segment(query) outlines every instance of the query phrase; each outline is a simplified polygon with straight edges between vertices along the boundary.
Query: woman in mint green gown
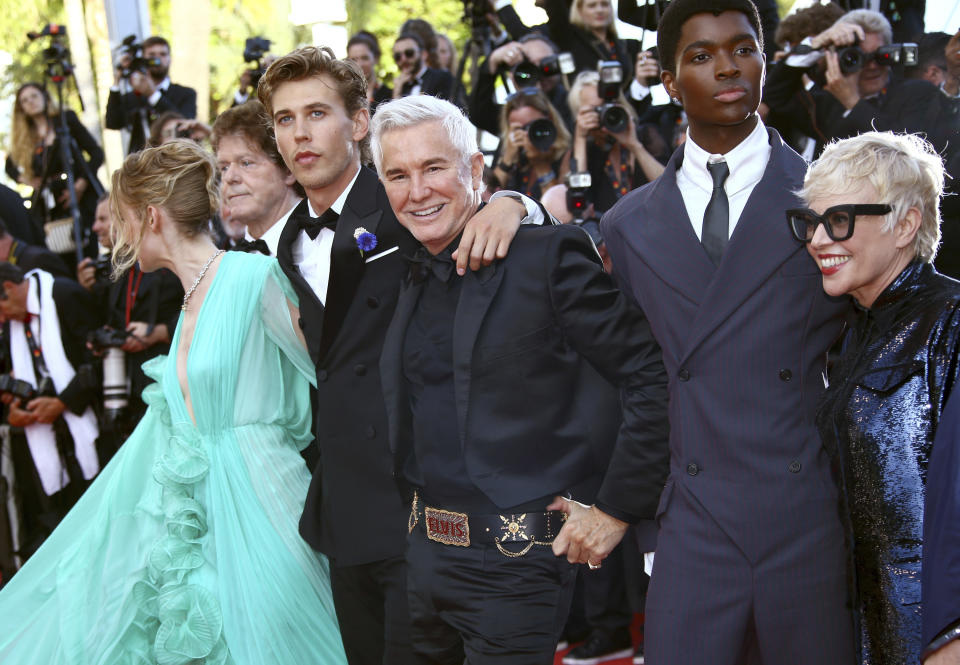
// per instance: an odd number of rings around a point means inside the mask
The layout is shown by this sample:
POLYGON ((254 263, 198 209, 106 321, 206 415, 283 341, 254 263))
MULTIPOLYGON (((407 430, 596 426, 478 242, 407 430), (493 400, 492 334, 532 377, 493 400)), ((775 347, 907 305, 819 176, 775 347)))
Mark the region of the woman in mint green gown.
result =
POLYGON ((143 392, 149 408, 137 429, 43 546, 0 592, 0 664, 183 664, 284 665, 335 664, 346 662, 331 598, 327 562, 299 537, 297 528, 310 476, 298 451, 311 440, 308 385, 315 373, 295 323, 297 297, 274 259, 258 255, 218 253, 205 231, 206 221, 216 209, 215 167, 211 157, 189 142, 179 141, 130 156, 114 177, 115 265, 138 259, 145 271, 168 266, 182 279, 189 295, 171 344, 171 355, 150 360, 143 368, 157 382, 143 392))

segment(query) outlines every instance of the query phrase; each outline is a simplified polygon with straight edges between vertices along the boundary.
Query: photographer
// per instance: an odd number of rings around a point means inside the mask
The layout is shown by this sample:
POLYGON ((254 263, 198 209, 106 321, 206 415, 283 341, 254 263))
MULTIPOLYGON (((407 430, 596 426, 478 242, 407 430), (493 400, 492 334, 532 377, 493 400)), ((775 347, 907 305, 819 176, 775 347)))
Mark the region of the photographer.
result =
POLYGON ((557 46, 541 33, 530 33, 515 41, 508 42, 492 51, 487 59, 479 65, 476 82, 471 93, 469 104, 469 116, 472 123, 479 128, 494 134, 500 134, 500 119, 503 107, 496 100, 496 81, 498 75, 506 76, 515 90, 535 86, 542 90, 553 106, 560 114, 564 124, 568 130, 573 128, 573 120, 567 105, 567 91, 561 81, 557 46))
POLYGON ((127 129, 131 134, 127 153, 138 151, 145 147, 150 125, 163 111, 177 111, 190 120, 196 116, 196 91, 191 88, 172 83, 169 78, 170 52, 169 44, 163 37, 153 36, 144 41, 142 46, 133 44, 129 38, 125 41, 126 51, 121 57, 115 73, 115 81, 108 98, 106 113, 106 126, 111 129, 127 129), (125 93, 121 91, 121 83, 128 83, 130 91, 125 93))
POLYGON ((633 108, 625 99, 617 82, 603 82, 598 71, 580 73, 570 91, 569 101, 576 118, 573 147, 573 154, 578 171, 590 173, 591 179, 587 200, 593 204, 597 218, 608 210, 626 193, 658 177, 665 168, 659 159, 666 160, 668 148, 656 130, 649 126, 644 126, 638 130, 633 108))
POLYGON ((538 200, 547 189, 563 181, 569 171, 569 158, 570 135, 557 112, 541 91, 535 88, 525 88, 510 96, 502 111, 501 122, 501 138, 498 157, 494 165, 494 173, 505 189, 517 191, 538 200))
POLYGON ((276 60, 276 56, 267 54, 271 46, 271 41, 262 37, 257 36, 246 39, 243 57, 245 63, 255 63, 252 67, 243 71, 239 79, 239 87, 234 96, 233 106, 237 106, 245 103, 251 99, 251 95, 255 95, 260 78, 272 62, 276 60))
POLYGON ((924 133, 939 151, 947 146, 950 129, 955 119, 956 101, 941 93, 935 85, 920 79, 904 79, 891 71, 891 62, 906 60, 910 50, 901 45, 891 45, 892 33, 889 22, 880 13, 868 10, 854 10, 842 16, 833 26, 810 39, 808 44, 812 52, 793 55, 772 67, 762 96, 770 110, 817 141, 816 155, 826 142, 873 130, 924 133), (808 106, 795 103, 794 98, 803 88, 802 76, 815 63, 823 63, 823 79, 813 70, 810 78, 823 81, 809 88, 808 106))
MULTIPOLYGON (((32 188, 31 213, 39 225, 71 216, 68 185, 64 174, 67 167, 62 160, 60 141, 56 127, 59 111, 57 105, 39 83, 23 84, 16 93, 11 130, 11 144, 6 163, 6 172, 13 179, 32 188)), ((74 177, 74 188, 84 230, 90 228, 100 185, 95 173, 104 160, 103 150, 71 109, 65 111, 74 177)), ((94 246, 88 242, 87 251, 92 254, 94 246)))
POLYGON ((347 58, 355 62, 360 66, 367 83, 367 98, 371 116, 374 114, 378 105, 393 98, 393 92, 391 87, 379 80, 378 69, 380 65, 381 50, 376 36, 366 31, 360 31, 351 37, 347 45, 347 58))
POLYGON ((599 61, 618 61, 624 69, 623 86, 627 86, 634 76, 634 64, 641 49, 640 42, 634 39, 622 39, 618 37, 614 20, 614 12, 610 0, 575 0, 568 4, 567 0, 541 0, 540 5, 547 11, 550 36, 562 51, 570 52, 574 60, 576 73, 596 69, 599 61))
MULTIPOLYGON (((93 294, 99 306, 101 326, 91 340, 92 351, 103 359, 108 348, 123 351, 125 367, 122 381, 116 382, 114 377, 106 377, 105 385, 130 385, 126 406, 106 415, 112 420, 105 420, 103 429, 113 435, 100 447, 105 456, 112 453, 139 421, 147 408, 140 396, 149 381, 141 369, 144 362, 169 351, 169 343, 180 313, 183 291, 180 281, 167 269, 144 274, 136 264, 116 280, 111 282, 109 255, 103 255, 95 261, 86 258, 78 268, 78 283, 93 294)), ((98 204, 94 228, 103 249, 112 249, 111 230, 112 223, 109 199, 106 195, 98 204)), ((104 361, 105 374, 108 362, 104 361)))
POLYGON ((186 119, 179 112, 169 111, 160 115, 150 126, 148 146, 155 147, 179 138, 188 138, 197 143, 201 143, 210 136, 212 131, 211 127, 196 119, 186 119))
POLYGON ((94 305, 88 293, 71 280, 53 276, 41 270, 26 272, 7 262, 0 262, 0 322, 4 323, 0 365, 0 399, 6 406, 5 421, 11 428, 11 455, 15 477, 14 491, 21 511, 18 554, 24 559, 30 556, 56 526, 83 491, 100 467, 96 450, 98 425, 91 405, 96 401, 97 391, 89 365, 90 357, 85 345, 87 334, 96 326, 94 305))
POLYGON ((393 98, 397 99, 411 95, 424 94, 435 96, 442 99, 448 99, 454 84, 453 76, 445 70, 435 69, 428 66, 428 53, 420 36, 411 32, 401 34, 394 43, 392 51, 399 73, 393 82, 393 98))
POLYGON ((29 244, 14 236, 9 233, 5 224, 0 219, 0 261, 5 261, 17 266, 25 272, 36 268, 40 268, 58 277, 70 277, 68 269, 63 260, 56 254, 43 247, 29 244))

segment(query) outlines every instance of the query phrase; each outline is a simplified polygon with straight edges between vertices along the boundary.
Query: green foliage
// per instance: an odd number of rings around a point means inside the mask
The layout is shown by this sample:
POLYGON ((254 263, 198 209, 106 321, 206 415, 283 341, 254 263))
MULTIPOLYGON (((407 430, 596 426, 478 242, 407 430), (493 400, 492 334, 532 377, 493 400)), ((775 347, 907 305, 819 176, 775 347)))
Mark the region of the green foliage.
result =
POLYGON ((402 24, 407 20, 413 18, 422 18, 429 21, 436 32, 447 34, 453 41, 462 57, 463 47, 470 35, 469 26, 463 20, 463 2, 459 0, 404 0, 400 2, 389 0, 354 0, 348 3, 349 28, 352 33, 360 29, 368 30, 377 36, 383 53, 380 64, 379 73, 381 80, 390 83, 398 71, 392 57, 392 46, 402 24))

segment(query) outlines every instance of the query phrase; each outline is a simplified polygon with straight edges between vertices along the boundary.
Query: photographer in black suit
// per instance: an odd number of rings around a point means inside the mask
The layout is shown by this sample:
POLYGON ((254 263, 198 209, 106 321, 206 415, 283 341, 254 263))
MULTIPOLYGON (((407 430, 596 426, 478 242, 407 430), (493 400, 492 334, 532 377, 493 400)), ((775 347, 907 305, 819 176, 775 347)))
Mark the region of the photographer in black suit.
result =
POLYGON ((393 98, 396 99, 410 95, 425 94, 445 99, 450 98, 454 82, 453 76, 447 71, 428 67, 427 62, 428 54, 420 37, 413 32, 401 34, 394 43, 392 53, 400 72, 393 82, 393 98))
POLYGON ((126 129, 131 132, 127 153, 137 152, 146 145, 150 125, 165 111, 177 111, 186 119, 196 118, 197 95, 194 89, 171 82, 168 74, 171 57, 169 43, 163 37, 153 36, 143 41, 142 48, 142 59, 148 62, 147 66, 129 72, 129 92, 122 92, 121 85, 124 81, 124 65, 116 68, 114 84, 111 88, 106 107, 106 126, 110 129, 126 129))
POLYGON ((616 290, 587 234, 573 225, 522 228, 505 258, 459 279, 454 273, 453 249, 481 202, 483 163, 470 122, 451 103, 420 96, 381 107, 373 121, 373 153, 391 206, 399 221, 421 244, 412 258, 384 344, 380 365, 395 473, 413 491, 406 559, 414 648, 430 663, 550 663, 569 608, 577 569, 549 549, 564 524, 555 496, 593 504, 606 476, 629 476, 643 514, 623 518, 652 518, 668 469, 666 373, 646 317, 616 290))
POLYGON ((6 406, 4 420, 11 428, 11 451, 20 516, 18 555, 25 560, 40 546, 79 497, 100 467, 96 450, 97 421, 91 406, 96 400, 98 392, 89 364, 92 359, 86 347, 86 335, 96 327, 95 306, 89 294, 71 280, 53 276, 41 270, 25 271, 9 262, 0 262, 0 321, 3 325, 0 398, 6 406))
MULTIPOLYGON (((300 297, 300 324, 317 371, 316 429, 320 453, 300 523, 300 533, 311 546, 330 557, 333 596, 346 653, 351 664, 412 663, 404 558, 406 509, 393 477, 386 436, 386 413, 380 393, 379 356, 405 267, 400 257, 412 253, 416 242, 397 222, 375 173, 361 165, 361 154, 367 150, 368 111, 366 81, 356 62, 337 59, 328 47, 304 47, 279 58, 262 77, 257 93, 272 121, 280 155, 308 197, 291 214, 281 234, 277 252, 279 262, 300 297)), ((545 216, 535 203, 519 204, 504 194, 468 228, 458 259, 474 268, 506 252, 522 216, 541 223, 545 216)))

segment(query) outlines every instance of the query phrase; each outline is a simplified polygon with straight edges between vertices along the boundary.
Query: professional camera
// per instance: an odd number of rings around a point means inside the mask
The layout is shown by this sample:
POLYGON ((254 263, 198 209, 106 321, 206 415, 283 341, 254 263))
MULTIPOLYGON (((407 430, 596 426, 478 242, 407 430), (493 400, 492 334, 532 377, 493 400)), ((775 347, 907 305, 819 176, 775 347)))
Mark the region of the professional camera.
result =
POLYGON ((104 326, 89 333, 88 341, 96 353, 102 354, 104 414, 109 423, 116 422, 128 404, 129 393, 124 352, 120 348, 130 334, 125 331, 120 331, 104 326))
MULTIPOLYGON (((262 66, 261 61, 271 48, 271 40, 259 36, 255 36, 246 39, 243 54, 244 62, 248 63, 252 62, 256 65, 248 71, 251 81, 251 86, 255 90, 266 68, 262 66)), ((189 133, 183 135, 189 138, 189 133)))
POLYGON ((601 126, 611 133, 615 134, 624 131, 629 125, 629 116, 627 110, 616 101, 620 93, 623 80, 623 69, 620 63, 613 61, 601 61, 598 65, 599 81, 597 87, 598 96, 603 100, 603 104, 595 108, 600 117, 601 126))
POLYGON ((110 281, 112 273, 112 266, 110 256, 109 254, 103 254, 94 259, 94 273, 95 281, 103 283, 110 281))
POLYGON ((575 220, 582 220, 589 205, 588 194, 592 184, 592 178, 590 172, 570 172, 567 178, 566 207, 573 216, 575 220))
POLYGON ((34 398, 37 394, 33 387, 29 382, 12 377, 10 374, 0 374, 0 393, 6 393, 20 399, 23 404, 34 398))
POLYGON ((144 74, 148 74, 151 67, 162 66, 161 60, 157 58, 148 59, 143 56, 143 48, 141 43, 138 43, 136 35, 132 34, 124 38, 117 50, 117 67, 121 68, 121 78, 128 79, 133 72, 139 72, 144 74), (125 58, 129 58, 129 62, 123 65, 125 58))
POLYGON ((559 74, 572 74, 575 70, 575 65, 571 53, 562 53, 557 55, 551 55, 542 59, 538 66, 525 57, 523 61, 515 65, 511 69, 516 86, 520 88, 534 86, 542 79, 559 74))
POLYGON ((65 25, 47 24, 38 32, 28 32, 27 36, 29 40, 33 41, 42 37, 50 37, 51 39, 48 46, 42 52, 44 63, 51 78, 68 76, 72 73, 73 67, 70 61, 70 51, 60 40, 66 37, 67 29, 65 25))
MULTIPOLYGON (((897 43, 879 47, 872 55, 872 59, 881 66, 894 66, 901 65, 907 67, 916 66, 918 62, 918 45, 914 43, 897 43)), ((844 74, 851 74, 859 71, 867 64, 870 57, 862 51, 858 44, 838 49, 837 53, 840 71, 844 74)))
POLYGON ((557 130, 553 123, 547 118, 541 118, 528 123, 524 128, 527 133, 530 144, 542 153, 548 151, 557 139, 557 130))

